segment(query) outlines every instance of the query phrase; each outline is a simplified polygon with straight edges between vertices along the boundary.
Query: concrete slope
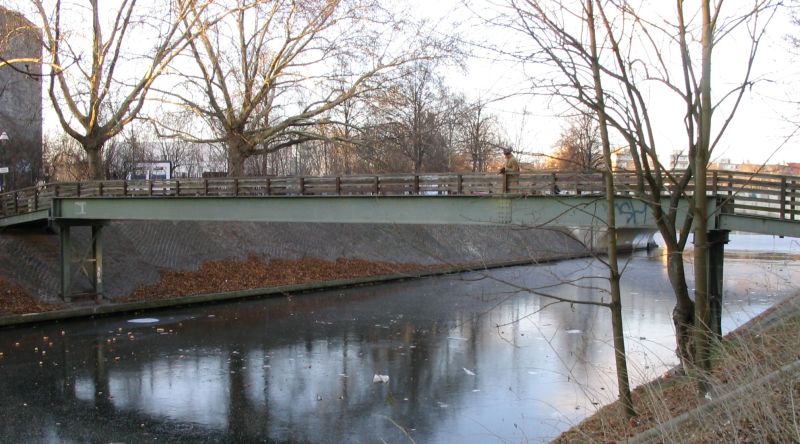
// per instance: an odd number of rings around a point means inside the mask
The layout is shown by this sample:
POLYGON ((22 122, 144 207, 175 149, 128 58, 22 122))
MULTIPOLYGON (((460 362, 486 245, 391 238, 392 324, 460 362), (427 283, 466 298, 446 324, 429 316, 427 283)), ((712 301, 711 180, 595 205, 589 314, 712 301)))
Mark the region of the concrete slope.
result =
MULTIPOLYGON (((312 257, 331 260, 344 257, 403 263, 435 264, 490 263, 525 260, 542 260, 566 254, 583 254, 585 247, 573 238, 559 231, 515 227, 481 226, 339 224, 177 222, 117 222, 106 227, 103 237, 105 293, 111 299, 127 295, 140 286, 157 282, 162 269, 186 271, 196 270, 204 262, 215 260, 241 260, 253 255, 268 259, 312 257)), ((7 230, 0 233, 0 274, 45 301, 58 299, 58 235, 44 231, 7 230)), ((90 234, 87 228, 72 229, 76 253, 86 255, 90 234)), ((79 274, 73 277, 77 289, 88 286, 88 281, 79 274)))

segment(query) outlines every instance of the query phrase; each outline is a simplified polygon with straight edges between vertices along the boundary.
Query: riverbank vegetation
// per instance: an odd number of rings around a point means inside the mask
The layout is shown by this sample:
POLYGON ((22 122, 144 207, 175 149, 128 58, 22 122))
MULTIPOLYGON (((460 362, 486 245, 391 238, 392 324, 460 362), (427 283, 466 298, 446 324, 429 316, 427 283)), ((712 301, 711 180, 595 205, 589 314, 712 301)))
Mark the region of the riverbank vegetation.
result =
POLYGON ((620 415, 618 402, 601 408, 597 413, 558 437, 555 443, 616 442, 664 442, 687 443, 742 442, 797 442, 800 438, 800 318, 800 294, 778 304, 715 344, 709 383, 711 389, 707 397, 701 398, 696 397, 696 379, 678 369, 669 372, 661 378, 639 387, 633 391, 633 400, 638 416, 630 420, 620 415))

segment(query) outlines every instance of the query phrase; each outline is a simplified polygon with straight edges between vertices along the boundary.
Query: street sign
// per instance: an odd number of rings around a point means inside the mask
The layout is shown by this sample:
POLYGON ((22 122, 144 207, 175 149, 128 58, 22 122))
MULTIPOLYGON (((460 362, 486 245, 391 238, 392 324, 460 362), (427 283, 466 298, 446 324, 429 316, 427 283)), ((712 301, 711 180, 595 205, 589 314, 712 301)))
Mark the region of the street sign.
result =
POLYGON ((0 174, 4 174, 9 172, 9 167, 0 167, 0 174))

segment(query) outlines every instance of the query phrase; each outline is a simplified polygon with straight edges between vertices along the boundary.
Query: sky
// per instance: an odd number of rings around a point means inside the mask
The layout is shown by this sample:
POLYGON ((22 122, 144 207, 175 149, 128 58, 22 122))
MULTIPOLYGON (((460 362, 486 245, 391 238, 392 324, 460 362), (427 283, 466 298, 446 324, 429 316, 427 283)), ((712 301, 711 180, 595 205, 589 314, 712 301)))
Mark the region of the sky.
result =
MULTIPOLYGON (((747 91, 735 116, 713 154, 712 160, 728 159, 733 162, 773 163, 800 162, 800 140, 795 133, 800 125, 799 50, 792 49, 785 38, 789 34, 800 34, 800 29, 790 23, 788 11, 780 10, 769 24, 766 37, 759 51, 753 75, 758 81, 747 91)), ((555 145, 564 126, 563 107, 550 98, 517 95, 492 103, 489 108, 504 122, 509 137, 520 151, 531 153, 548 151, 555 145)), ((441 0, 434 2, 416 0, 414 10, 420 15, 441 24, 442 33, 451 26, 468 40, 508 47, 527 44, 525 36, 514 32, 484 28, 474 16, 492 17, 507 2, 503 0, 441 0)), ((525 72, 530 72, 533 68, 516 63, 508 63, 492 60, 495 56, 479 48, 469 47, 468 52, 476 56, 466 62, 467 71, 452 70, 446 75, 453 85, 474 100, 488 100, 506 96, 527 87, 525 72)), ((681 121, 683 110, 671 95, 660 91, 650 95, 650 110, 656 122, 659 149, 666 157, 674 149, 685 149, 686 138, 681 121)), ((714 82, 712 93, 720 94, 740 78, 749 42, 746 35, 727 36, 715 49, 712 71, 714 82)), ((672 18, 672 2, 643 2, 645 13, 672 18), (660 11, 655 10, 666 5, 670 7, 660 11)), ((750 1, 725 2, 728 11, 738 12, 734 8, 746 6, 750 1)), ((720 111, 713 125, 723 125, 720 111)))
MULTIPOLYGON (((508 0, 385 0, 395 7, 408 10, 417 17, 429 20, 435 31, 444 35, 456 34, 477 46, 465 44, 462 49, 470 56, 463 63, 464 69, 453 66, 444 66, 444 74, 449 86, 472 100, 490 101, 489 111, 497 115, 505 130, 506 137, 521 154, 547 152, 554 147, 565 124, 563 105, 551 98, 516 94, 527 89, 531 82, 526 74, 536 69, 516 62, 499 61, 493 53, 482 48, 486 46, 511 47, 528 44, 524 35, 507 30, 491 29, 481 23, 479 16, 490 17, 506 4, 508 0)), ((728 159, 734 162, 773 163, 800 162, 800 138, 796 134, 800 120, 800 75, 799 50, 790 50, 785 37, 791 33, 800 34, 800 30, 789 23, 788 13, 783 9, 773 20, 768 29, 768 37, 760 50, 754 75, 759 80, 746 94, 739 110, 715 152, 712 160, 728 159)), ((668 94, 654 93, 649 98, 652 112, 657 123, 658 147, 666 158, 673 149, 683 149, 686 144, 680 117, 682 113, 668 94)), ((716 93, 739 78, 744 40, 733 36, 716 50, 713 70, 715 78, 716 93)), ((53 112, 45 111, 45 134, 59 128, 53 112)), ((645 12, 656 13, 654 9, 673 2, 643 2, 645 12)), ((729 9, 748 4, 748 0, 724 3, 729 9)), ((665 15, 672 11, 656 11, 665 15)), ((6 6, 14 7, 15 0, 6 6)))

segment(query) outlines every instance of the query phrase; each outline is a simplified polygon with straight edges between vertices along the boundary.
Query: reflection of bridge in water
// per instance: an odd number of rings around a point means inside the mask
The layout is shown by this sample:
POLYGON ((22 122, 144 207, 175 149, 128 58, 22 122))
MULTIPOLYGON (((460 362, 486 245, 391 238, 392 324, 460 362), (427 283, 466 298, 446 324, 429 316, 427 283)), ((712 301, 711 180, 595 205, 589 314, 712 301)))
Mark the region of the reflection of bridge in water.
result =
MULTIPOLYGON (((47 223, 56 226, 60 234, 61 292, 63 298, 70 297, 73 255, 70 231, 75 226, 92 227, 91 257, 78 261, 90 277, 94 292, 102 295, 102 227, 110 221, 127 220, 301 222, 420 224, 482 224, 556 228, 567 230, 593 248, 600 246, 605 232, 606 202, 603 197, 603 183, 601 174, 557 173, 523 173, 515 176, 492 174, 437 174, 322 177, 265 177, 128 181, 96 181, 48 184, 0 194, 0 227, 23 227, 47 223)), ((800 238, 800 211, 796 206, 798 177, 719 171, 714 171, 708 178, 709 226, 716 234, 710 238, 718 245, 719 258, 729 230, 800 238)), ((643 235, 652 235, 658 228, 645 202, 634 197, 638 178, 632 173, 619 173, 615 179, 618 192, 615 205, 617 227, 622 236, 621 246, 630 247, 643 235)), ((678 210, 686 214, 689 199, 681 199, 678 210)), ((666 198, 661 205, 668 207, 666 198)))

